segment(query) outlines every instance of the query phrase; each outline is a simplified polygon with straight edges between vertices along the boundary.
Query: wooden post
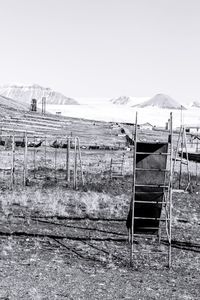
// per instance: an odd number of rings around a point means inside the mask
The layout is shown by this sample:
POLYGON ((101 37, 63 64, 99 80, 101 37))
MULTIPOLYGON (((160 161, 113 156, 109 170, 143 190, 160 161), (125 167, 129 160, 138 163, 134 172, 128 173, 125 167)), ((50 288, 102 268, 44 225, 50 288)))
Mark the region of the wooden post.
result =
POLYGON ((44 149, 45 153, 45 178, 47 178, 47 161, 46 163, 47 157, 47 153, 46 149, 47 145, 47 139, 45 135, 45 151, 44 149))
POLYGON ((188 152, 187 147, 187 138, 186 134, 185 127, 183 129, 184 133, 183 131, 184 135, 185 145, 186 158, 187 162, 187 169, 188 179, 188 183, 186 189, 187 192, 187 188, 188 189, 190 185, 190 180, 191 182, 190 177, 189 162, 188 152))
POLYGON ((74 189, 78 188, 77 187, 77 141, 75 136, 75 141, 74 156, 74 189))
POLYGON ((179 149, 178 149, 181 137, 181 133, 182 129, 180 128, 179 134, 177 142, 177 144, 175 152, 175 157, 173 165, 173 173, 174 175, 176 160, 177 160, 178 152, 179 149))
POLYGON ((67 140, 67 146, 66 161, 66 179, 69 184, 70 182, 70 137, 68 137, 67 140))
POLYGON ((56 173, 54 173, 55 177, 55 182, 57 179, 57 148, 55 148, 55 168, 54 172, 56 173))
POLYGON ((124 152, 122 158, 121 171, 121 175, 123 176, 124 163, 125 159, 125 154, 124 152))
POLYGON ((15 167, 15 135, 13 130, 12 141, 12 154, 11 169, 11 189, 13 189, 14 181, 15 181, 14 177, 15 167))
POLYGON ((181 189, 181 184, 182 174, 182 170, 183 156, 183 148, 184 134, 184 130, 182 126, 181 131, 181 159, 180 163, 179 178, 179 189, 181 189))
POLYGON ((112 178, 112 163, 113 161, 111 157, 110 166, 110 181, 112 178))
POLYGON ((131 208, 132 212, 131 221, 131 253, 130 261, 131 267, 133 264, 133 251, 134 233, 134 225, 135 201, 135 193, 136 175, 136 164, 137 146, 137 113, 136 111, 135 126, 135 132, 133 154, 133 180, 132 191, 131 208))
MULTIPOLYGON (((198 133, 199 129, 197 126, 197 134, 196 139, 197 137, 196 150, 197 154, 199 151, 199 141, 198 143, 199 139, 199 134, 198 133)), ((196 160, 196 186, 198 183, 198 163, 196 160)))
POLYGON ((24 172, 23 181, 25 187, 27 183, 27 159, 28 149, 27 145, 28 147, 27 132, 25 132, 25 139, 24 137, 25 141, 24 156, 24 172))
POLYGON ((181 138, 181 159, 180 164, 179 179, 179 189, 181 189, 181 185, 182 173, 182 168, 183 158, 183 154, 184 138, 184 133, 183 118, 183 107, 181 104, 181 135, 182 133, 181 138))
POLYGON ((173 128, 172 117, 172 113, 170 113, 170 131, 171 139, 170 156, 170 164, 169 185, 169 239, 168 256, 168 265, 170 269, 171 267, 171 245, 172 227, 172 200, 173 176, 173 168, 172 164, 173 150, 173 128))
MULTIPOLYGON (((33 151, 33 155, 34 169, 34 180, 36 177, 36 148, 34 147, 33 151)), ((35 136, 34 135, 34 145, 36 142, 35 136)))
POLYGON ((79 157, 80 166, 81 174, 81 178, 82 186, 84 186, 84 178, 83 174, 82 161, 81 152, 80 145, 80 141, 78 137, 77 138, 78 149, 79 157))
POLYGON ((180 144, 181 150, 181 154, 179 172, 179 180, 178 178, 179 184, 179 189, 181 189, 182 173, 183 156, 184 146, 185 148, 185 149, 187 165, 188 183, 186 189, 187 190, 190 184, 191 178, 190 180, 189 162, 187 146, 187 142, 186 131, 184 125, 182 125, 180 129, 179 135, 178 137, 177 146, 175 152, 175 158, 174 160, 172 173, 174 174, 175 166, 177 159, 178 152, 179 148, 179 144, 180 144))

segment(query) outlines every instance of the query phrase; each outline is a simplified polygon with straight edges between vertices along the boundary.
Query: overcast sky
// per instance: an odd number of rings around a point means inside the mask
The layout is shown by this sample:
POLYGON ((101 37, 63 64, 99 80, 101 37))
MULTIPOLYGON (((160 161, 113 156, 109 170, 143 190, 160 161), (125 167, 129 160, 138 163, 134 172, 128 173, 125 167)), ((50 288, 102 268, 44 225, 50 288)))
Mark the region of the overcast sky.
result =
POLYGON ((135 96, 152 96, 159 92, 168 94, 178 101, 185 101, 200 100, 200 0, 194 0, 0 0, 0 85, 9 84, 16 84, 27 85, 36 83, 46 87, 50 87, 71 97, 114 97, 122 95, 135 96))

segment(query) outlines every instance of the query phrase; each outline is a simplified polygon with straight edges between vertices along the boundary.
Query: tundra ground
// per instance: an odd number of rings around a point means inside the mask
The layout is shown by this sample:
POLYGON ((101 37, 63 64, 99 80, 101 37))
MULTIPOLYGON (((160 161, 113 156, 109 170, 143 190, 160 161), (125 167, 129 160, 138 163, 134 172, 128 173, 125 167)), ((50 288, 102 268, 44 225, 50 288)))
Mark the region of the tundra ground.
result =
POLYGON ((198 299, 199 295, 200 269, 200 238, 199 231, 200 221, 199 191, 197 186, 193 194, 185 193, 174 193, 172 259, 173 264, 170 271, 167 267, 167 256, 166 235, 162 236, 161 245, 156 241, 156 237, 137 238, 133 247, 141 252, 134 257, 134 265, 130 268, 130 247, 127 241, 127 235, 125 223, 130 201, 131 177, 113 180, 110 184, 96 176, 92 184, 88 185, 87 190, 74 191, 69 187, 56 183, 35 185, 24 188, 16 187, 14 191, 5 190, 0 193, 1 207, 1 238, 0 267, 1 271, 0 292, 1 299, 198 299), (153 254, 142 254, 143 250, 155 251, 153 254))
MULTIPOLYGON (((0 149, 1 188, 0 193, 0 299, 14 300, 45 299, 172 299, 199 299, 200 281, 200 215, 199 194, 200 190, 198 185, 199 179, 195 173, 197 164, 193 164, 192 188, 189 193, 173 193, 172 248, 172 269, 167 269, 167 238, 165 234, 164 224, 161 225, 163 232, 160 245, 156 237, 145 236, 136 238, 134 244, 134 249, 140 252, 134 256, 134 264, 130 267, 130 246, 127 240, 126 219, 130 203, 132 186, 132 169, 133 153, 124 150, 110 151, 82 149, 82 157, 85 186, 81 187, 80 173, 78 168, 78 190, 73 190, 73 182, 74 154, 72 150, 70 159, 71 173, 71 184, 66 182, 66 151, 62 149, 56 150, 48 146, 46 155, 44 145, 36 151, 36 158, 34 164, 34 149, 29 149, 28 154, 28 163, 27 186, 23 187, 23 173, 24 149, 18 148, 15 153, 15 184, 13 190, 10 189, 10 175, 9 171, 12 156, 10 150, 0 149), (110 177, 110 167, 111 159, 120 161, 124 155, 124 177, 115 179, 110 177), (149 253, 144 254, 147 249, 149 253)), ((147 135, 141 132, 142 139, 150 138, 156 140, 161 138, 162 133, 152 131, 147 135)), ((111 137, 105 129, 112 131, 110 125, 106 126, 101 138, 104 143, 104 135, 110 143, 111 137)), ((77 122, 77 128, 83 136, 83 146, 85 143, 84 136, 87 132, 77 122)), ((183 188, 187 186, 187 175, 184 174, 181 184, 183 188)), ((97 124, 93 125, 94 145, 99 138, 95 135, 97 124)), ((174 180, 174 188, 178 187, 178 177, 176 172, 174 180)), ((91 124, 87 124, 87 130, 91 129, 91 124)), ((117 135, 112 134, 113 142, 117 135)), ((74 122, 72 128, 76 127, 74 122)))

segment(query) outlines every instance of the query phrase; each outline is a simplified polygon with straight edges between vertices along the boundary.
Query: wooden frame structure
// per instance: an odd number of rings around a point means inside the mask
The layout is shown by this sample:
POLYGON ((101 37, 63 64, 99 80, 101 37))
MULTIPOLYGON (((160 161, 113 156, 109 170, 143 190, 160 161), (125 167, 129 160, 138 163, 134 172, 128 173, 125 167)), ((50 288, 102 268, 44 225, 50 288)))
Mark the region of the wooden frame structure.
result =
MULTIPOLYGON (((168 266, 171 267, 171 249, 172 227, 172 192, 173 170, 172 162, 173 148, 172 112, 170 115, 170 125, 168 143, 154 144, 159 150, 145 151, 138 150, 139 146, 137 134, 137 113, 136 113, 133 155, 133 178, 131 202, 129 213, 127 221, 127 226, 129 231, 130 249, 130 262, 133 267, 134 261, 134 254, 140 253, 134 249, 134 237, 139 236, 147 235, 151 232, 153 235, 157 234, 160 242, 161 238, 161 231, 160 222, 164 220, 165 224, 166 234, 168 242, 168 266), (156 157, 163 160, 161 167, 151 168, 137 167, 143 165, 137 162, 141 160, 145 161, 146 157, 156 157), (159 175, 154 175, 155 178, 160 179, 162 176, 162 182, 158 182, 151 184, 151 178, 157 171, 159 175), (138 183, 139 179, 139 177, 143 181, 138 183), (144 176, 146 176, 147 180, 143 180, 144 176), (163 212, 164 217, 161 216, 161 212, 163 212), (167 166, 167 158, 168 160, 168 169, 167 166), (139 175, 143 172, 143 176, 139 175), (144 212, 144 216, 140 215, 144 212), (150 176, 146 175, 150 173, 150 176), (139 195, 142 194, 142 197, 139 195)), ((147 251, 149 255, 151 252, 147 251)))
MULTIPOLYGON (((200 149, 199 148, 199 138, 200 140, 199 133, 199 128, 197 128, 197 132, 196 137, 197 141, 196 146, 196 152, 198 153, 200 149)), ((196 160, 196 185, 198 185, 198 163, 196 160)))
POLYGON ((181 185, 183 172, 183 165, 186 165, 187 169, 187 177, 188 175, 187 181, 188 179, 187 185, 185 189, 186 192, 190 186, 191 180, 189 165, 188 151, 187 144, 187 140, 185 127, 182 123, 181 125, 177 142, 177 146, 176 146, 174 162, 173 167, 173 172, 174 174, 176 162, 177 163, 179 161, 180 162, 179 171, 179 189, 181 189, 181 185), (179 150, 180 148, 181 156, 180 154, 180 159, 178 160, 178 157, 179 150), (186 162, 184 159, 184 148, 185 150, 185 156, 186 162))
MULTIPOLYGON (((11 149, 11 157, 10 178, 10 188, 13 189, 15 182, 16 160, 16 147, 15 143, 17 138, 23 139, 23 147, 24 151, 23 164, 23 185, 27 187, 28 179, 28 153, 29 145, 28 140, 31 138, 34 142, 34 146, 36 143, 36 138, 43 136, 36 136, 34 132, 29 131, 5 129, 3 127, 2 131, 9 132, 11 133, 6 134, 0 136, 7 139, 9 137, 12 141, 10 151, 11 149)), ((66 174, 65 179, 69 185, 71 181, 71 176, 70 172, 72 168, 70 165, 71 152, 71 144, 74 144, 74 153, 73 176, 73 188, 77 190, 78 174, 78 168, 80 168, 80 178, 82 186, 85 184, 84 179, 83 172, 81 151, 80 140, 77 136, 73 137, 69 135, 66 139, 67 143, 64 148, 66 148, 66 174)), ((58 148, 60 147, 54 147, 54 178, 57 182, 57 166, 58 148)), ((47 137, 45 136, 43 140, 45 142, 44 147, 44 154, 45 174, 45 178, 47 178, 47 137)), ((33 154, 33 167, 34 179, 38 179, 36 176, 36 147, 31 145, 33 154)))
POLYGON ((110 165, 110 179, 115 178, 123 177, 124 175, 124 169, 125 157, 125 153, 123 153, 122 159, 118 160, 113 160, 113 158, 111 158, 110 165))
MULTIPOLYGON (((74 155, 74 172, 73 187, 76 191, 77 187, 77 175, 78 161, 78 157, 79 159, 80 166, 81 178, 81 182, 83 187, 84 185, 84 179, 83 174, 82 161, 80 145, 80 141, 79 137, 75 137, 74 142, 75 140, 74 155)), ((68 165, 68 169, 69 171, 69 167, 68 165)), ((69 163, 69 160, 68 161, 69 163)))

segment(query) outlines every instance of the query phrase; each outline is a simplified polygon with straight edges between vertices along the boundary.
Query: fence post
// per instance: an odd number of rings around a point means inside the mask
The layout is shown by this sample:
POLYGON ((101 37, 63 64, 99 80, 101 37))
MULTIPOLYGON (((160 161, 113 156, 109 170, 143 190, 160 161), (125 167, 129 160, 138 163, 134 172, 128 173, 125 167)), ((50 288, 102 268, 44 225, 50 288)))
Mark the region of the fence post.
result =
POLYGON ((70 137, 68 137, 67 140, 67 151, 66 155, 67 153, 66 162, 66 174, 67 172, 66 176, 67 182, 70 183, 70 137))
POLYGON ((55 173, 55 181, 57 181, 57 148, 55 148, 55 171, 54 169, 55 173))
POLYGON ((46 150, 47 144, 47 138, 45 135, 45 147, 44 151, 45 157, 44 156, 45 164, 45 180, 47 177, 47 148, 46 150))
MULTIPOLYGON (((36 177, 36 149, 34 146, 33 150, 33 156, 34 156, 33 158, 34 162, 33 160, 34 166, 34 180, 36 177)), ((34 137, 34 144, 35 146, 36 140, 35 135, 34 137)))
POLYGON ((110 166, 110 171, 109 169, 110 173, 110 181, 112 178, 112 159, 111 157, 110 166))
POLYGON ((74 186, 73 186, 75 190, 77 187, 77 141, 75 136, 75 141, 74 156, 74 186))
POLYGON ((78 149, 79 157, 80 164, 81 176, 81 180, 83 187, 84 185, 84 179, 83 174, 82 161, 81 152, 80 145, 80 141, 78 137, 77 138, 78 149))
POLYGON ((13 189, 14 182, 14 178, 15 164, 15 135, 13 131, 12 140, 12 154, 11 169, 11 189, 13 189))
POLYGON ((24 186, 26 186, 27 182, 27 161, 28 147, 27 148, 28 144, 27 135, 27 130, 25 133, 25 142, 24 157, 24 172, 23 176, 24 174, 23 178, 24 186))

